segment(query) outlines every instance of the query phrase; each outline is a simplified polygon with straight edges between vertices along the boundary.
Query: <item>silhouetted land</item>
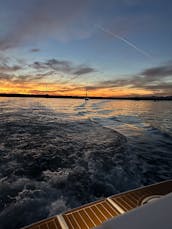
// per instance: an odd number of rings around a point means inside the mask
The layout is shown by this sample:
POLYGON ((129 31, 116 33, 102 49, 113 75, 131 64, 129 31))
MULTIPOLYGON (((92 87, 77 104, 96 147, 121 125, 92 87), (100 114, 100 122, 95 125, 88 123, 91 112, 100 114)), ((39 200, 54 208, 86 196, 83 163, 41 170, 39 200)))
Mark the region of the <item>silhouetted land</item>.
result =
MULTIPOLYGON (((130 100, 152 100, 156 101, 161 100, 172 100, 172 96, 147 96, 131 97, 101 97, 99 96, 95 97, 89 96, 90 99, 113 99, 130 100)), ((69 96, 55 95, 41 94, 43 95, 29 94, 6 94, 2 93, 1 92, 0 97, 25 97, 46 98, 65 98, 70 99, 68 98, 75 99, 83 99, 86 97, 82 96, 69 96)))

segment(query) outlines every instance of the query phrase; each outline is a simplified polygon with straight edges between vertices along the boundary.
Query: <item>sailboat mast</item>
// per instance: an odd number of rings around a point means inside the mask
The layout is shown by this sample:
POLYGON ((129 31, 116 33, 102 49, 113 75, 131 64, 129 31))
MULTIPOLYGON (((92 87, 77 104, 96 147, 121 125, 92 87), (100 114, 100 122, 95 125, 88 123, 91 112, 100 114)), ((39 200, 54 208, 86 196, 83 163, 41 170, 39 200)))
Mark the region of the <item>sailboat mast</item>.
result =
POLYGON ((85 89, 86 91, 85 100, 89 100, 87 93, 87 88, 85 89))

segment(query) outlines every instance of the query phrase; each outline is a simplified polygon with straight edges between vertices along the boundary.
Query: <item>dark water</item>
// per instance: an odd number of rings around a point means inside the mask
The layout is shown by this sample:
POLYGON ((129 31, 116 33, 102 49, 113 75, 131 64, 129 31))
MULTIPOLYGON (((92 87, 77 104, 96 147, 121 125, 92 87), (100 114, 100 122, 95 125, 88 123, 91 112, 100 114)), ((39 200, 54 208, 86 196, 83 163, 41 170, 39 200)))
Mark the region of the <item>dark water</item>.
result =
POLYGON ((41 219, 94 200, 130 189, 172 178, 172 102, 165 101, 159 102, 146 101, 92 100, 85 102, 83 100, 61 99, 0 98, 0 219, 0 228, 6 228, 15 229, 41 219))

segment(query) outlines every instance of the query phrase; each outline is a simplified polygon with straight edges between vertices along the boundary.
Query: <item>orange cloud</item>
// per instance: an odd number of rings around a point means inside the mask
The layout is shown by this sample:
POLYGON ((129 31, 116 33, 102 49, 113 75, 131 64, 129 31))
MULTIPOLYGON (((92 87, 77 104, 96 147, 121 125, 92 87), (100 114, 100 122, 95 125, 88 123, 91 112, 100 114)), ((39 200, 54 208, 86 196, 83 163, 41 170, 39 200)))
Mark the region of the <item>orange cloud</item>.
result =
MULTIPOLYGON (((75 85, 55 83, 48 83, 28 82, 22 83, 20 82, 18 83, 5 80, 1 80, 0 83, 0 92, 3 93, 14 94, 12 93, 23 94, 38 94, 36 95, 43 94, 55 95, 78 96, 84 96, 85 94, 85 86, 81 85, 75 85)), ((90 90, 88 90, 88 95, 91 96, 101 96, 105 97, 114 96, 120 97, 122 96, 143 95, 149 95, 153 93, 149 90, 139 89, 123 87, 118 87, 116 88, 97 88, 90 90)))
POLYGON ((79 96, 85 96, 85 88, 87 88, 88 94, 90 96, 116 97, 154 95, 171 95, 172 89, 172 82, 168 80, 172 73, 172 64, 171 62, 151 68, 146 69, 138 74, 132 75, 126 78, 121 78, 115 77, 110 79, 102 80, 100 75, 99 80, 89 84, 83 81, 86 81, 85 75, 96 72, 95 68, 85 65, 77 65, 67 60, 50 59, 42 62, 37 61, 30 65, 33 71, 32 74, 26 74, 17 71, 23 67, 16 65, 9 65, 4 58, 0 68, 0 93, 8 93, 31 94, 39 94, 79 96))

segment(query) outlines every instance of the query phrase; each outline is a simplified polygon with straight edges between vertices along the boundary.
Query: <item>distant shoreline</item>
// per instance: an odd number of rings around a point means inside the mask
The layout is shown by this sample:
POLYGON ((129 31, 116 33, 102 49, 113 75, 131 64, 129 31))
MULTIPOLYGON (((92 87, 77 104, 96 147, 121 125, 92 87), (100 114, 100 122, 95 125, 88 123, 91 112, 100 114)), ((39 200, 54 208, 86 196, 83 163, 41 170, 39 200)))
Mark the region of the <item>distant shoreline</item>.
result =
MULTIPOLYGON (((143 97, 145 96, 135 97, 106 97, 94 96, 96 97, 91 96, 88 98, 93 99, 101 99, 118 100, 151 100, 156 101, 163 100, 167 100, 171 101, 172 100, 172 96, 151 96, 143 97)), ((70 96, 52 95, 44 94, 40 95, 30 94, 2 94, 1 92, 0 97, 21 97, 38 98, 58 98, 75 99, 83 99, 86 97, 82 96, 70 96)))

